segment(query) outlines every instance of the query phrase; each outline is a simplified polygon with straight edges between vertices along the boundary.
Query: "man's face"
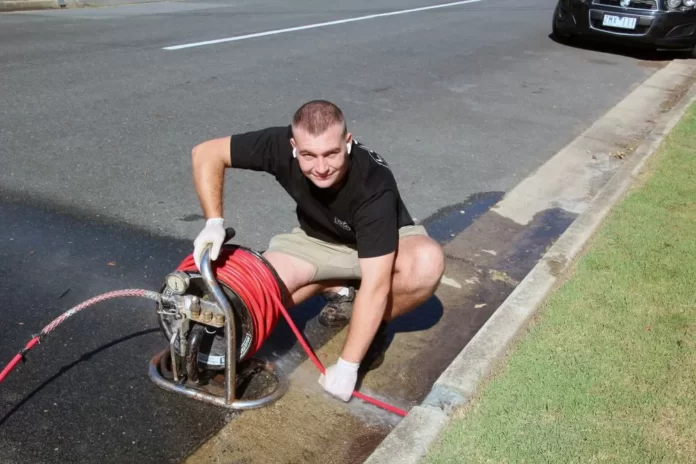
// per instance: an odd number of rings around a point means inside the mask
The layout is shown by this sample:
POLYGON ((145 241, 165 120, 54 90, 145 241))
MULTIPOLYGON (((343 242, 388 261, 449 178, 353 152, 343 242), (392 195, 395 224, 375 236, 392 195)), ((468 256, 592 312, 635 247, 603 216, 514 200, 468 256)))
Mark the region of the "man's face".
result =
POLYGON ((293 131, 294 138, 290 141, 296 149, 299 166, 304 175, 320 188, 327 188, 335 185, 341 181, 347 171, 348 165, 347 149, 346 144, 351 142, 351 133, 343 135, 343 126, 339 124, 333 124, 324 133, 318 136, 314 136, 298 128, 293 131))

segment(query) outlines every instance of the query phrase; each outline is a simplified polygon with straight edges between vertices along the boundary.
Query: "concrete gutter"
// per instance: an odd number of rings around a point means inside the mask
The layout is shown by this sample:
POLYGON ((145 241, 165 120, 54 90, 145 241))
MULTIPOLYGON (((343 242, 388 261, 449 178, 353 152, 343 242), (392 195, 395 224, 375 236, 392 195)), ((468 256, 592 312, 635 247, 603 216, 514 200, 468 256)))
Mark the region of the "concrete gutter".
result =
POLYGON ((0 0, 0 13, 7 12, 16 12, 37 10, 54 9, 84 8, 97 7, 120 6, 133 4, 161 2, 163 0, 0 0))
POLYGON ((0 0, 0 12, 25 11, 31 10, 54 9, 65 7, 60 5, 59 1, 65 5, 64 0, 0 0))
POLYGON ((570 156, 585 148, 594 149, 598 140, 606 140, 601 135, 607 127, 621 123, 617 116, 626 111, 635 113, 636 105, 645 104, 647 94, 654 94, 657 89, 663 89, 662 100, 670 93, 679 99, 671 108, 656 119, 654 128, 625 160, 625 164, 597 192, 574 222, 562 235, 435 382, 430 392, 421 404, 411 409, 408 415, 399 423, 366 460, 364 464, 418 463, 427 453, 450 421, 455 409, 468 403, 476 393, 482 382, 502 360, 507 350, 577 257, 613 207, 628 190, 649 158, 657 149, 696 97, 696 64, 686 61, 674 61, 657 72, 578 138, 558 153, 535 173, 512 190, 496 207, 499 212, 510 211, 511 215, 519 215, 522 210, 514 205, 530 204, 542 197, 551 198, 542 194, 555 181, 543 181, 544 173, 559 176, 558 165, 565 165, 565 175, 572 175, 573 168, 558 162, 576 160, 578 156, 570 156), (672 93, 680 85, 685 89, 679 96, 672 93))

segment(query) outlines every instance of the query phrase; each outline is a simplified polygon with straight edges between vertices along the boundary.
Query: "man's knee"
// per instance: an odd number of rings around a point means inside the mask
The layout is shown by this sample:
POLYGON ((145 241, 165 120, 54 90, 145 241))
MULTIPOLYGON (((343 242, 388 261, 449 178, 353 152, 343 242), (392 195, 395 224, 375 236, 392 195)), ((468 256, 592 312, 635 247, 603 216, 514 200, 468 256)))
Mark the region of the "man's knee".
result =
POLYGON ((434 290, 444 273, 445 267, 445 259, 444 252, 439 244, 430 238, 419 250, 418 255, 418 263, 417 272, 422 277, 425 284, 434 290))
POLYGON ((441 246, 435 241, 429 237, 423 236, 414 241, 409 248, 408 254, 409 256, 407 270, 412 286, 422 288, 429 291, 434 291, 444 273, 445 265, 445 257, 441 246))
POLYGON ((285 290, 290 294, 292 294, 303 287, 307 286, 310 282, 316 270, 313 265, 303 260, 285 253, 272 251, 266 251, 263 255, 273 267, 285 286, 285 290))

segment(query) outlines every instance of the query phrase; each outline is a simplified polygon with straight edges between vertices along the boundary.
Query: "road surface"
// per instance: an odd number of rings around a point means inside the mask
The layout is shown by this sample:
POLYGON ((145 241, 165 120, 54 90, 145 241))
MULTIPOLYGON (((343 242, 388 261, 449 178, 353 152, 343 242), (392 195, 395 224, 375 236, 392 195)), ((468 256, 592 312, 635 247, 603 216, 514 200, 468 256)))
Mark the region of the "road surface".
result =
MULTIPOLYGON (((203 139, 289 122, 292 112, 307 99, 326 98, 340 105, 356 138, 381 154, 391 163, 411 212, 443 243, 472 222, 439 220, 474 196, 473 208, 492 204, 671 58, 667 55, 638 56, 619 50, 567 47, 549 37, 553 0, 486 0, 448 4, 419 0, 386 0, 328 4, 313 0, 213 2, 158 2, 113 7, 0 15, 0 194, 0 254, 5 264, 0 272, 4 319, 0 352, 3 364, 41 327, 66 308, 104 291, 128 287, 156 288, 192 247, 191 243, 203 224, 190 173, 190 149, 203 139)), ((181 462, 234 416, 160 391, 145 376, 150 356, 165 346, 148 302, 110 302, 69 322, 30 355, 29 362, 13 372, 0 391, 0 462, 181 462)), ((268 175, 236 171, 226 176, 225 214, 241 245, 263 249, 272 235, 293 228, 295 207, 268 175)), ((365 455, 391 425, 387 422, 366 435, 359 420, 350 427, 364 439, 351 441, 355 454, 365 455)), ((315 327, 316 307, 297 316, 317 346, 330 344, 335 333, 315 327)), ((297 366, 301 360, 286 333, 277 339, 288 365, 297 366)), ((435 372, 403 391, 405 406, 421 396, 435 372)), ((437 322, 436 310, 403 332, 422 330, 437 322)), ((561 216, 550 219, 559 231, 572 219, 561 216)))

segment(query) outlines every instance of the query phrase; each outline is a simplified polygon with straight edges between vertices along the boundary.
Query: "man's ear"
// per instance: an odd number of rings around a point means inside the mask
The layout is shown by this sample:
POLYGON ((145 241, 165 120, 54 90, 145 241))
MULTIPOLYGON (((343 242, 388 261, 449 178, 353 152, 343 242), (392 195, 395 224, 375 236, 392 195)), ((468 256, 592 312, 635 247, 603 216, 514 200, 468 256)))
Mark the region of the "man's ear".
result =
POLYGON ((295 158, 297 157, 296 144, 294 138, 290 138, 290 144, 291 142, 293 158, 295 158))
POLYGON ((351 133, 348 133, 346 137, 346 142, 347 154, 351 155, 350 154, 352 149, 352 144, 353 142, 351 133))

